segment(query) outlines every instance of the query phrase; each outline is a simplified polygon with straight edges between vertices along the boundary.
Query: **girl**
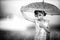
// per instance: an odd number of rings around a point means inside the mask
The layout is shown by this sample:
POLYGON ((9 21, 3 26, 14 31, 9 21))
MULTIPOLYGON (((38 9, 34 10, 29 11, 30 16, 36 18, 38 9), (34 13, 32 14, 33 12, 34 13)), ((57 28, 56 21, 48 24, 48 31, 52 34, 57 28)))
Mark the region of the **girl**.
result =
POLYGON ((45 11, 36 10, 35 9, 34 14, 36 18, 37 19, 32 19, 28 17, 25 15, 23 10, 21 10, 22 14, 26 20, 28 20, 35 23, 36 31, 35 40, 45 40, 46 34, 45 36, 46 32, 49 32, 48 27, 47 29, 48 25, 48 21, 43 18, 45 15, 46 17, 46 15, 45 11), (44 36, 44 37, 43 38, 43 36, 44 36))

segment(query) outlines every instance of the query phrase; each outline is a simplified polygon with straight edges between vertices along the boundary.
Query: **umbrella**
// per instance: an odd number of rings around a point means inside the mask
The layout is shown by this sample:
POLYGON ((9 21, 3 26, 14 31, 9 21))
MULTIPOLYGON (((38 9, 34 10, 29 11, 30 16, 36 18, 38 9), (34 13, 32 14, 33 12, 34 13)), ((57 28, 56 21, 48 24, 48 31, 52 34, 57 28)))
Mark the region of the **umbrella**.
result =
POLYGON ((60 9, 54 5, 49 3, 43 2, 45 3, 41 2, 34 2, 36 3, 31 3, 23 7, 23 10, 26 10, 24 11, 28 10, 32 10, 32 9, 39 10, 44 10, 47 14, 48 15, 60 15, 60 9), (31 9, 30 9, 30 8, 31 8, 31 9))

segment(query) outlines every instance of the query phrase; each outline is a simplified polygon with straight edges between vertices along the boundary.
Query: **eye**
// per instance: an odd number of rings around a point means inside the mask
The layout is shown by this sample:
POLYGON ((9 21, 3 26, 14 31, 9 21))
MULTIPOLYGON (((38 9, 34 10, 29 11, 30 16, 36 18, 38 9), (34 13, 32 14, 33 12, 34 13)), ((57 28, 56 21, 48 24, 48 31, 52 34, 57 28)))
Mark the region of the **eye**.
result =
POLYGON ((39 16, 41 16, 40 14, 39 16))
POLYGON ((38 16, 41 16, 43 14, 38 14, 38 16))

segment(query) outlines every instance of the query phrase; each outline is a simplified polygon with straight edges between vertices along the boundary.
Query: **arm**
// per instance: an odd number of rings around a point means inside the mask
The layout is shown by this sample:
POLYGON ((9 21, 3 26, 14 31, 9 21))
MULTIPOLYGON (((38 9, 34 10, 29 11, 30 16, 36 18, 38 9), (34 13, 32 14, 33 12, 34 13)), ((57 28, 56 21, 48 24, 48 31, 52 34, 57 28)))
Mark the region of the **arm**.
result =
POLYGON ((49 28, 48 28, 44 26, 39 26, 42 28, 47 32, 50 33, 49 28))
POLYGON ((50 33, 49 29, 47 27, 43 27, 45 31, 48 31, 46 32, 50 33))
POLYGON ((46 32, 50 33, 50 31, 48 27, 42 26, 41 26, 46 32))
POLYGON ((27 18, 27 14, 26 16, 22 10, 21 9, 22 14, 26 20, 28 20, 32 22, 35 22, 34 19, 32 19, 28 17, 27 18))
POLYGON ((44 24, 44 23, 39 25, 39 26, 49 33, 50 33, 49 29, 49 21, 47 20, 45 20, 48 24, 44 24), (46 25, 46 26, 45 27, 45 25, 46 25))

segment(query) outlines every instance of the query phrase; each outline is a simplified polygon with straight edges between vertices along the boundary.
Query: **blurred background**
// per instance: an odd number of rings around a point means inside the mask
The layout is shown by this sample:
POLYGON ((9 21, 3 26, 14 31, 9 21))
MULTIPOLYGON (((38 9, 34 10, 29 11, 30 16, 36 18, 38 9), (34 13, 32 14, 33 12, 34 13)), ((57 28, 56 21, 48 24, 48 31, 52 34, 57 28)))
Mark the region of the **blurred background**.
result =
MULTIPOLYGON (((5 35, 3 34, 7 34, 3 37, 8 37, 8 40, 10 37, 10 40, 13 40, 13 39, 14 37, 15 39, 14 40, 20 38, 23 38, 21 39, 19 40, 22 40, 24 38, 25 35, 27 39, 28 37, 28 39, 26 40, 31 39, 29 40, 33 40, 33 36, 35 33, 35 24, 34 23, 24 19, 20 11, 20 9, 21 7, 29 4, 35 2, 42 2, 44 0, 0 0, 0 6, 1 4, 0 9, 1 9, 0 12, 0 36, 5 35), (12 39, 11 39, 11 35, 13 37, 12 39), (17 38, 15 37, 18 36, 17 38), (21 35, 22 35, 22 36, 21 37, 21 35)), ((49 20, 50 20, 50 30, 52 31, 51 36, 54 37, 52 36, 53 34, 57 35, 56 39, 59 39, 60 35, 59 37, 60 33, 60 15, 56 15, 52 16, 51 15, 47 15, 45 18, 49 20)), ((60 0, 45 0, 45 2, 52 4, 56 6, 60 9, 60 0)), ((1 39, 2 39, 2 38, 1 37, 1 39)), ((4 40, 5 40, 5 39, 4 38, 4 40)))

